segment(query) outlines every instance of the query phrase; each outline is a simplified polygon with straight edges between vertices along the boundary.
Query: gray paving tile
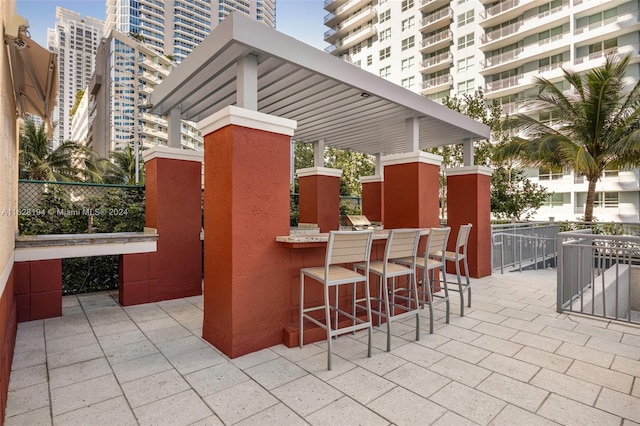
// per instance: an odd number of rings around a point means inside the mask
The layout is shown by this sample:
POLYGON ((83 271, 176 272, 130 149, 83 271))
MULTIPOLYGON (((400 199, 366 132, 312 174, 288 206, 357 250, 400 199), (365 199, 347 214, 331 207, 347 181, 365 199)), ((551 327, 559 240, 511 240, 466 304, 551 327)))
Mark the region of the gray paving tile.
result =
POLYGON ((428 424, 435 421, 444 414, 446 410, 440 406, 405 389, 396 387, 368 404, 368 407, 372 409, 386 419, 397 425, 405 425, 428 424))
POLYGON ((157 347, 147 340, 142 340, 120 346, 110 347, 104 349, 104 353, 109 363, 113 365, 116 364, 158 353, 157 347))
POLYGON ((508 318, 499 325, 507 327, 517 330, 524 331, 534 334, 539 334, 545 327, 545 325, 528 321, 521 320, 516 318, 508 318))
POLYGON ((479 385, 475 388, 478 390, 514 405, 527 410, 534 412, 538 409, 549 393, 539 388, 497 373, 494 373, 479 385))
POLYGON ((522 426, 554 426, 558 424, 530 412, 509 404, 502 410, 491 424, 493 426, 511 426, 515 425, 522 426))
POLYGON ((57 368, 102 357, 105 355, 98 343, 92 344, 76 348, 72 348, 48 354, 47 357, 48 368, 50 369, 57 368))
POLYGON ((518 310, 510 308, 506 308, 499 312, 500 316, 501 315, 526 321, 531 321, 535 319, 538 315, 534 313, 521 310, 518 310))
POLYGON ((631 359, 640 360, 640 347, 625 344, 611 341, 594 337, 591 337, 585 346, 591 348, 601 351, 617 355, 620 355, 631 359))
POLYGON ((572 330, 578 333, 584 334, 613 342, 620 342, 622 337, 622 333, 618 331, 613 330, 595 326, 587 324, 580 323, 572 330))
POLYGON ((42 364, 34 366, 12 371, 11 372, 8 391, 10 391, 24 388, 43 383, 47 383, 48 380, 46 364, 42 364))
POLYGON ((540 368, 534 365, 511 358, 499 354, 493 353, 479 363, 479 366, 483 367, 492 371, 497 372, 523 382, 527 382, 538 372, 540 368))
POLYGON ((357 367, 357 365, 339 356, 335 355, 332 356, 332 370, 327 370, 327 353, 323 350, 322 352, 297 362, 297 365, 310 373, 323 380, 327 381, 357 367))
POLYGON ((362 368, 358 367, 328 381, 329 384, 362 404, 367 404, 390 390, 397 385, 362 368))
POLYGON ((620 418, 611 414, 602 411, 561 396, 552 393, 539 410, 537 414, 554 421, 563 425, 576 425, 603 426, 614 425, 619 426, 621 422, 620 418))
POLYGON ((438 351, 470 363, 475 364, 488 356, 491 352, 466 343, 455 340, 446 343, 437 348, 438 351))
POLYGON ((283 358, 277 358, 262 364, 246 369, 245 372, 248 375, 254 380, 267 389, 273 389, 294 380, 309 374, 307 372, 293 363, 283 358))
POLYGON ((192 335, 155 344, 156 346, 165 356, 170 357, 202 349, 212 347, 207 342, 192 334, 192 335))
POLYGON ((145 333, 166 328, 175 327, 181 325, 177 321, 172 318, 165 313, 166 317, 163 317, 140 322, 136 321, 137 326, 145 333))
POLYGON ((190 389, 189 385, 177 371, 172 369, 122 384, 122 389, 130 405, 134 408, 160 400, 172 395, 174 395, 190 389))
POLYGON ((428 367, 433 364, 446 357, 447 356, 437 351, 421 345, 409 344, 397 348, 393 350, 393 355, 414 363, 424 367, 428 367))
POLYGON ((283 385, 272 390, 272 394, 275 396, 300 415, 304 417, 328 405, 344 396, 341 392, 312 375, 305 376, 283 385))
POLYGON ((45 351, 45 341, 44 336, 37 336, 39 337, 16 338, 14 349, 14 354, 18 354, 31 351, 38 350, 45 351))
POLYGON ((79 426, 94 425, 120 425, 125 426, 138 424, 133 414, 124 397, 115 397, 115 398, 100 402, 72 411, 54 417, 54 421, 55 425, 75 425, 79 426))
POLYGON ((434 331, 436 334, 452 339, 462 341, 468 343, 476 339, 482 335, 480 333, 451 325, 446 325, 441 327, 434 331))
POLYGON ((587 348, 569 343, 565 342, 561 346, 555 353, 571 358, 607 368, 611 365, 614 355, 595 349, 587 348))
POLYGON ((208 417, 213 414, 209 408, 196 394, 193 390, 187 390, 183 392, 169 396, 165 398, 133 409, 140 425, 155 425, 164 424, 178 426, 187 425, 208 417))
POLYGON ((138 328, 134 322, 128 319, 127 320, 95 326, 92 326, 93 331, 96 336, 99 337, 116 334, 124 333, 130 331, 138 330, 138 328))
MULTIPOLYGON (((243 370, 249 368, 253 367, 257 365, 265 363, 273 360, 279 358, 279 355, 275 352, 268 348, 239 357, 230 360, 235 366, 243 370)), ((304 348, 311 346, 316 346, 312 345, 308 345, 304 348)))
POLYGON ((471 312, 467 313, 465 311, 465 315, 478 320, 495 324, 498 324, 506 319, 506 316, 489 312, 482 310, 476 309, 471 312))
POLYGON ((121 389, 113 375, 107 375, 84 381, 60 388, 51 389, 51 399, 52 415, 55 416, 81 408, 90 406, 122 395, 121 389))
POLYGON ((297 362, 323 352, 323 349, 315 345, 306 345, 302 348, 297 347, 289 348, 282 344, 270 348, 272 351, 285 358, 293 362, 297 362))
POLYGON ((566 342, 571 343, 575 345, 584 345, 589 340, 589 336, 558 328, 547 326, 539 333, 539 335, 566 342))
POLYGON ((174 356, 168 357, 169 360, 174 367, 183 375, 209 367, 223 363, 227 361, 221 354, 211 347, 207 347, 198 350, 174 356))
POLYGON ((103 349, 103 350, 107 350, 121 346, 139 342, 146 341, 147 337, 138 329, 133 330, 125 331, 113 334, 106 335, 98 337, 98 341, 103 349))
POLYGON ((304 425, 309 424, 306 422, 288 407, 281 403, 264 410, 236 424, 239 426, 278 426, 285 425, 289 426, 304 425))
POLYGON ((38 365, 44 364, 48 361, 44 347, 43 349, 39 349, 30 351, 22 352, 14 355, 12 363, 12 370, 16 370, 24 368, 31 367, 38 365))
POLYGON ((604 387, 596 402, 595 407, 614 414, 623 418, 636 422, 640 422, 640 398, 630 395, 605 388, 604 387))
POLYGON ((49 383, 50 389, 54 389, 66 386, 86 380, 110 374, 112 373, 111 369, 105 358, 97 358, 92 360, 82 362, 62 367, 49 370, 49 383))
POLYGON ((634 378, 634 377, 626 374, 579 361, 575 361, 571 366, 567 372, 567 374, 604 387, 626 393, 630 393, 634 378))
POLYGON ((451 411, 447 411, 445 414, 432 424, 432 426, 476 426, 476 423, 461 416, 451 411))
POLYGON ((498 414, 506 404, 505 402, 479 391, 456 382, 452 382, 428 398, 432 401, 471 420, 482 425, 489 424, 498 414))
POLYGON ((251 380, 246 374, 229 362, 225 362, 187 374, 184 377, 195 391, 202 397, 207 396, 246 381, 251 380))
POLYGON ((370 357, 358 358, 354 358, 353 362, 357 365, 381 376, 407 363, 407 360, 396 356, 390 353, 386 352, 373 351, 372 356, 370 357))
POLYGON ((631 375, 635 376, 640 377, 640 361, 633 360, 620 356, 616 356, 610 369, 631 375))
POLYGON ((622 338, 621 343, 628 345, 639 347, 640 347, 640 335, 628 334, 624 334, 622 338))
POLYGON ((137 358, 113 365, 112 368, 119 382, 123 384, 127 382, 169 370, 173 367, 171 365, 161 354, 157 353, 143 357, 137 358))
POLYGON ((357 424, 377 426, 387 425, 390 423, 378 415, 371 410, 353 400, 347 397, 343 397, 337 401, 312 414, 304 419, 313 425, 322 426, 333 426, 339 424, 357 424))
POLYGON ((5 416, 8 417, 16 416, 22 414, 45 407, 48 407, 49 403, 49 392, 47 383, 42 383, 36 385, 11 391, 8 392, 7 397, 5 416))
POLYGON ((600 391, 601 387, 592 383, 547 369, 543 369, 529 382, 531 384, 554 393, 577 401, 589 405, 593 405, 600 391))
POLYGON ((511 342, 506 340, 486 335, 484 335, 470 343, 473 345, 482 348, 488 351, 493 352, 499 353, 506 356, 514 356, 517 352, 523 348, 523 345, 516 343, 511 342))
POLYGON ((412 363, 407 363, 385 375, 384 378, 393 382, 425 398, 436 392, 452 380, 412 363))
POLYGON ((436 373, 472 387, 476 386, 492 373, 491 371, 455 358, 453 357, 447 357, 428 368, 432 371, 436 373))
POLYGON ((23 426, 27 425, 32 426, 50 426, 52 423, 49 406, 27 412, 23 414, 10 417, 5 417, 4 422, 4 426, 23 426))
POLYGON ((525 345, 534 347, 538 349, 543 350, 550 352, 555 352, 560 346, 563 342, 559 340, 530 333, 522 331, 520 331, 510 339, 512 342, 516 342, 525 345))
POLYGON ((515 355, 514 358, 531 364, 552 370, 563 373, 566 372, 569 367, 574 360, 570 358, 565 357, 531 347, 527 346, 515 355))
POLYGON ((149 331, 148 330, 145 334, 149 340, 155 344, 157 344, 177 339, 194 335, 191 331, 181 325, 149 331))
POLYGON ((220 419, 227 424, 236 423, 278 403, 278 400, 258 384, 252 381, 247 381, 232 387, 205 397, 204 400, 220 419))

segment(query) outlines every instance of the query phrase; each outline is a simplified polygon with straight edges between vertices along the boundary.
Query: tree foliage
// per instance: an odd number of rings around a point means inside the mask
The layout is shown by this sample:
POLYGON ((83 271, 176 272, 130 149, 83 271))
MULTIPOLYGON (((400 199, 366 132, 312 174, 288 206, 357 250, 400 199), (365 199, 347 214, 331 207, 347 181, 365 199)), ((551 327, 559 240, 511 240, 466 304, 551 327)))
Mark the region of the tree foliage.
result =
POLYGON ((630 55, 621 58, 616 55, 608 55, 602 67, 581 73, 563 68, 564 84, 571 90, 563 90, 561 86, 543 78, 534 79, 539 93, 524 105, 531 110, 545 110, 558 120, 551 124, 526 114, 518 114, 504 121, 504 128, 520 131, 520 135, 498 147, 497 159, 519 159, 524 164, 554 168, 567 167, 579 175, 583 175, 589 182, 585 207, 584 221, 593 221, 593 209, 596 185, 607 166, 619 168, 637 166, 640 162, 640 80, 632 84, 625 83, 625 74, 630 62, 630 55))
POLYGON ((525 176, 524 171, 506 166, 508 167, 499 167, 494 170, 491 180, 491 210, 496 218, 508 220, 512 219, 521 220, 529 220, 533 214, 549 196, 545 188, 532 182, 525 176))
POLYGON ((74 103, 70 111, 71 118, 75 115, 82 98, 84 95, 85 91, 84 90, 80 90, 75 93, 75 96, 74 103))

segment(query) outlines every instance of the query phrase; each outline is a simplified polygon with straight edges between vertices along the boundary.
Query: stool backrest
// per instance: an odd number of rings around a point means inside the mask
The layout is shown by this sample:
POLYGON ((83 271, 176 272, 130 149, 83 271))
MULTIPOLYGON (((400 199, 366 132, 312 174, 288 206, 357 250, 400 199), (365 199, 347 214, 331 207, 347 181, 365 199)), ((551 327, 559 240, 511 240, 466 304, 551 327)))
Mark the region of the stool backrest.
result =
POLYGON ((463 254, 466 254, 466 248, 471 229, 473 225, 471 224, 461 225, 458 234, 456 248, 457 253, 462 246, 463 248, 463 254))
POLYGON ((400 258, 413 257, 415 258, 420 236, 420 229, 394 229, 389 232, 385 253, 385 262, 387 262, 391 259, 396 259, 400 258))
POLYGON ((451 229, 452 228, 448 227, 444 228, 430 228, 428 239, 427 238, 426 256, 433 255, 441 255, 446 251, 446 247, 451 229))
POLYGON ((373 231, 368 230, 366 231, 330 231, 327 247, 325 266, 326 265, 361 262, 369 262, 373 235, 373 231))

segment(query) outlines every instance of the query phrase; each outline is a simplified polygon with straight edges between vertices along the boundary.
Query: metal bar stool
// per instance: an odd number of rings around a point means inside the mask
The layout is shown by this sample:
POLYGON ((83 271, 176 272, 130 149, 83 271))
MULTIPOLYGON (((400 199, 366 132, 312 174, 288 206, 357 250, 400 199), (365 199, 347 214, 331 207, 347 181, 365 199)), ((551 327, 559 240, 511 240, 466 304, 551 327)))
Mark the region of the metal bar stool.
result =
MULTIPOLYGON (((390 231, 386 244, 385 252, 383 261, 370 261, 369 272, 379 277, 378 293, 376 298, 371 298, 377 301, 376 305, 377 309, 371 308, 371 313, 378 316, 378 326, 382 317, 386 319, 387 331, 387 351, 391 351, 391 321, 416 315, 416 340, 419 340, 419 303, 415 279, 416 263, 416 256, 420 234, 420 229, 395 229, 390 231), (408 277, 406 287, 396 287, 395 279, 404 276, 408 277), (393 260, 398 258, 413 259, 409 264, 403 264, 393 263, 393 260), (391 279, 391 286, 388 284, 391 279)), ((367 309, 367 305, 362 305, 362 301, 369 304, 369 300, 361 298, 357 299, 354 292, 353 307, 354 317, 357 309, 367 309)), ((357 270, 365 270, 366 264, 357 264, 353 266, 357 270)))
MULTIPOLYGON (((467 290, 468 294, 467 302, 469 307, 471 307, 471 285, 469 275, 469 271, 467 259, 467 249, 469 236, 473 225, 471 223, 466 225, 461 225, 458 233, 455 251, 444 251, 444 257, 447 262, 454 262, 456 271, 458 288, 456 289, 452 288, 451 291, 455 291, 460 293, 460 316, 464 317, 464 291, 467 290), (463 262, 465 273, 465 279, 466 283, 462 282, 460 270, 460 262, 463 262)), ((436 259, 442 259, 442 252, 437 252, 431 256, 436 259)), ((452 281, 449 281, 449 283, 456 283, 452 281)))
POLYGON ((327 331, 328 360, 327 367, 331 370, 332 337, 342 334, 365 329, 369 330, 368 356, 371 357, 371 342, 372 326, 369 287, 369 262, 373 235, 373 231, 330 231, 327 246, 324 266, 305 268, 301 269, 300 280, 300 345, 302 349, 304 342, 304 320, 306 319, 327 331), (359 318, 351 313, 339 308, 339 285, 346 284, 354 284, 354 290, 357 283, 364 283, 366 302, 366 320, 359 318), (324 304, 318 306, 304 307, 305 276, 323 284, 324 290, 324 304), (342 265, 357 262, 363 265, 364 275, 342 265), (351 325, 346 327, 338 328, 340 315, 351 319, 351 325), (312 311, 324 311, 324 321, 308 314, 312 311), (329 291, 330 286, 335 289, 335 296, 332 304, 330 300, 329 291), (331 322, 331 311, 333 315, 333 328, 331 322))
MULTIPOLYGON (((416 268, 422 271, 422 280, 417 284, 421 287, 418 292, 422 297, 422 307, 427 302, 430 314, 430 334, 433 334, 433 307, 442 303, 446 303, 446 323, 449 323, 450 311, 450 305, 444 265, 444 261, 432 258, 435 253, 445 251, 451 228, 446 228, 431 228, 427 240, 424 256, 416 258, 416 268), (440 277, 437 281, 433 276, 433 272, 440 268, 440 277), (436 280, 441 287, 442 292, 435 292, 435 284, 436 280)), ((397 259, 396 262, 406 265, 410 262, 410 258, 405 258, 401 259, 397 259)))

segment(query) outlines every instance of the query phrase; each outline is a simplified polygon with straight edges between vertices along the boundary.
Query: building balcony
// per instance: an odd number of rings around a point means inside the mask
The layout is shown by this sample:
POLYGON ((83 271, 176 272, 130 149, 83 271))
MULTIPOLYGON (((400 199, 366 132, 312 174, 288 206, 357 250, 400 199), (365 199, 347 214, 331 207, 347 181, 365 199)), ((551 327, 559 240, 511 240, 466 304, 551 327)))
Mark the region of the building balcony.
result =
POLYGON ((523 74, 513 76, 492 82, 487 82, 485 85, 485 93, 489 94, 490 93, 518 86, 522 84, 524 78, 523 74))
POLYGON ((348 2, 350 0, 325 0, 324 3, 324 9, 328 12, 333 12, 338 8, 348 2))
POLYGON ((421 72, 427 72, 431 73, 447 68, 451 66, 453 62, 453 55, 449 52, 445 52, 429 58, 424 60, 420 63, 421 67, 421 72))
POLYGON ((536 6, 547 3, 549 1, 541 0, 507 0, 488 8, 480 12, 479 17, 480 18, 479 23, 484 28, 496 25, 509 20, 514 19, 523 14, 523 12, 536 6))
POLYGON ((330 53, 333 55, 338 56, 346 51, 358 43, 367 39, 372 36, 376 35, 376 27, 373 25, 369 25, 354 33, 349 35, 343 39, 339 40, 332 46, 325 48, 325 52, 330 53))
POLYGON ((610 54, 614 54, 625 55, 629 53, 636 53, 636 59, 639 45, 637 44, 615 48, 598 51, 585 56, 575 58, 574 63, 576 66, 576 71, 581 71, 588 69, 595 68, 604 64, 606 56, 610 54))
POLYGON ((443 75, 423 81, 421 85, 420 92, 421 94, 425 95, 441 91, 446 89, 450 87, 453 81, 451 75, 443 75))
POLYGON ((331 44, 340 38, 343 37, 356 27, 373 19, 376 17, 376 10, 372 7, 368 7, 353 16, 348 18, 339 24, 324 33, 324 41, 331 44))
POLYGON ((340 21, 345 19, 352 10, 353 9, 360 4, 360 0, 350 0, 336 9, 334 12, 327 14, 324 18, 324 22, 325 26, 329 27, 333 27, 337 25, 340 21))
POLYGON ((434 31, 439 28, 445 27, 450 25, 452 21, 453 17, 453 12, 451 8, 445 8, 430 14, 430 15, 421 20, 420 27, 419 26, 420 31, 425 33, 434 31))
POLYGON ((451 30, 445 30, 426 38, 422 39, 420 42, 420 51, 423 52, 435 51, 448 46, 452 43, 453 39, 451 30))
POLYGON ((449 0, 420 0, 419 10, 423 13, 427 13, 438 9, 446 5, 450 4, 449 0))

